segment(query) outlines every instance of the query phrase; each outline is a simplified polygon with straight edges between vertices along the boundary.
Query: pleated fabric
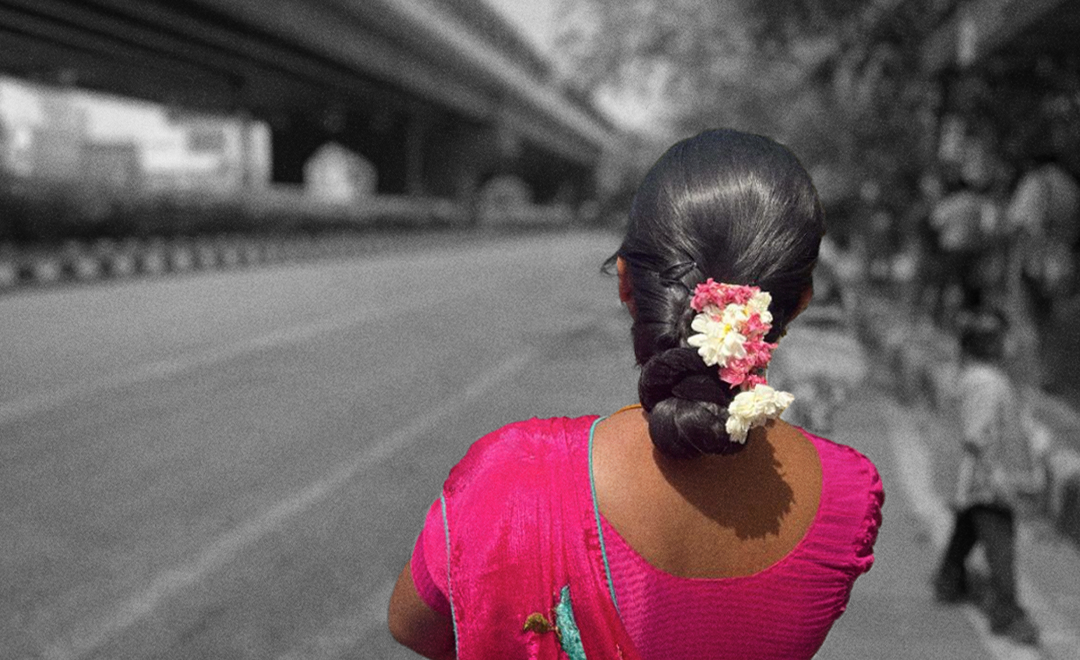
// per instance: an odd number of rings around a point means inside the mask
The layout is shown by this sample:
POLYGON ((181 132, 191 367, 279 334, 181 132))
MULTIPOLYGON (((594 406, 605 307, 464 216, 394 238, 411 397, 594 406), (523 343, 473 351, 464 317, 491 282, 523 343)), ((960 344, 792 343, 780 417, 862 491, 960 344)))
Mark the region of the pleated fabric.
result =
POLYGON ((589 491, 588 472, 578 469, 582 439, 586 449, 595 418, 533 420, 510 425, 478 440, 452 470, 443 488, 442 507, 447 547, 447 593, 454 621, 458 660, 498 659, 503 660, 636 660, 640 659, 610 599, 602 554, 596 551, 598 532, 590 499, 581 496, 589 491))

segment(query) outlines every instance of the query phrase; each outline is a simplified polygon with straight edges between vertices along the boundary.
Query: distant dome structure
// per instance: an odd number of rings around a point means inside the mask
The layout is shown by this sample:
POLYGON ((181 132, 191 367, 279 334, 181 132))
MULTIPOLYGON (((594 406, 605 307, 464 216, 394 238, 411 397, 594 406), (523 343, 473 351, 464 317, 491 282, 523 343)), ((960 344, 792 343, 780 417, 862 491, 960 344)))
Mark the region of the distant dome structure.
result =
POLYGON ((373 164, 362 156, 335 142, 330 142, 319 147, 304 165, 304 186, 307 194, 321 201, 343 203, 374 196, 377 185, 377 171, 373 164))

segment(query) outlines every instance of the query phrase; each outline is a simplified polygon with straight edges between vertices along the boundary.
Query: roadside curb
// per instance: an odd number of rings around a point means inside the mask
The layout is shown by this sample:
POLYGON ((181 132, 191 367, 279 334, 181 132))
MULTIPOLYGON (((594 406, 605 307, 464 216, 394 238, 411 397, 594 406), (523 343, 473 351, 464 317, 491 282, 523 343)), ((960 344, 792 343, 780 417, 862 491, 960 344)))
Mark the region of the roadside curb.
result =
POLYGON ((221 271, 340 257, 353 257, 383 252, 396 246, 428 245, 492 235, 496 232, 431 230, 427 231, 365 233, 349 231, 330 231, 311 234, 279 235, 249 235, 227 234, 186 237, 152 237, 82 241, 69 241, 59 245, 26 245, 0 244, 0 292, 55 285, 86 283, 110 280, 157 277, 205 271, 221 271))
MULTIPOLYGON (((869 350, 878 354, 892 375, 893 388, 900 399, 906 403, 924 402, 937 411, 951 415, 955 405, 955 381, 958 375, 959 347, 956 338, 940 330, 928 321, 904 314, 904 307, 891 300, 862 296, 860 300, 856 326, 859 338, 869 350)), ((1042 513, 1058 533, 1080 546, 1080 452, 1075 448, 1080 437, 1080 414, 1066 403, 1046 393, 1032 391, 1020 394, 1031 404, 1025 411, 1024 423, 1032 449, 1043 478, 1043 490, 1040 500, 1042 513)))
POLYGON ((329 229, 317 232, 285 234, 246 234, 228 233, 170 237, 154 236, 117 239, 73 240, 53 245, 0 243, 0 293, 45 286, 100 282, 108 280, 143 278, 209 271, 218 271, 315 261, 320 259, 360 257, 394 251, 447 246, 463 242, 472 242, 553 232, 604 231, 598 228, 519 224, 451 228, 445 226, 359 230, 329 229))
POLYGON ((313 259, 329 256, 355 255, 372 250, 380 237, 336 233, 313 236, 244 236, 230 235, 164 238, 160 237, 136 238, 120 240, 70 241, 58 246, 4 246, 0 251, 0 291, 62 283, 92 282, 101 280, 159 276, 192 271, 220 270, 313 259))

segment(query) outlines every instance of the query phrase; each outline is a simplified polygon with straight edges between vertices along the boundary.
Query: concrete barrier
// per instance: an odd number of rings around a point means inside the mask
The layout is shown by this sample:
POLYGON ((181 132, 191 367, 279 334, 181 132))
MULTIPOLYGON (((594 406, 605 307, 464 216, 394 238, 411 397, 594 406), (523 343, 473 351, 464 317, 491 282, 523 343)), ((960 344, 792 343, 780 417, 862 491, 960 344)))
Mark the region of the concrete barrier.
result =
POLYGON ((0 290, 12 288, 16 286, 19 282, 19 273, 18 266, 14 259, 5 256, 0 257, 0 290))
POLYGON ((164 245, 153 244, 148 246, 144 249, 138 252, 136 259, 139 273, 152 276, 164 274, 168 269, 169 264, 164 245))
MULTIPOLYGON (((49 246, 0 243, 0 293, 25 286, 54 285, 69 282, 139 277, 155 277, 178 273, 251 267, 326 258, 350 257, 464 240, 471 241, 550 229, 537 225, 455 229, 438 224, 422 229, 383 228, 365 231, 326 229, 316 233, 253 235, 227 234, 199 237, 100 239, 49 246)), ((405 217, 416 210, 416 203, 403 199, 382 199, 379 210, 391 217, 396 214, 405 217)), ((455 207, 448 206, 444 211, 449 216, 455 207)), ((428 205, 429 210, 440 211, 441 207, 428 205)))
POLYGON ((101 260, 93 255, 82 253, 76 253, 65 259, 64 267, 65 273, 73 279, 79 281, 90 281, 98 279, 102 276, 104 268, 101 260))
POLYGON ((62 280, 64 276, 64 270, 62 262, 59 257, 46 253, 31 253, 24 259, 20 268, 20 279, 28 283, 37 284, 49 284, 62 280))
POLYGON ((106 274, 111 277, 118 278, 130 277, 136 273, 138 269, 138 262, 135 255, 131 252, 125 251, 118 251, 114 253, 102 255, 102 259, 106 274))

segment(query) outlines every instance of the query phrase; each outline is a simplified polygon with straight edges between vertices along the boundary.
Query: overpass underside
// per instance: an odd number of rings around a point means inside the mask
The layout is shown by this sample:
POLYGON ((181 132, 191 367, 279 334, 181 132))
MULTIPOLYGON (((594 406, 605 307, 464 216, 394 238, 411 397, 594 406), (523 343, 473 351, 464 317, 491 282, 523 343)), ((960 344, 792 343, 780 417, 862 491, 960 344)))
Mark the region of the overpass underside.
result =
POLYGON ((438 6, 423 0, 139 0, 0 0, 0 67, 13 76, 155 101, 179 112, 209 111, 265 121, 271 129, 273 181, 284 183, 302 183, 304 162, 322 145, 333 141, 367 158, 377 170, 377 192, 467 198, 487 179, 504 174, 516 175, 532 189, 535 202, 580 201, 593 195, 593 174, 605 148, 608 129, 586 111, 573 105, 534 71, 479 38, 475 28, 438 14, 438 6))

